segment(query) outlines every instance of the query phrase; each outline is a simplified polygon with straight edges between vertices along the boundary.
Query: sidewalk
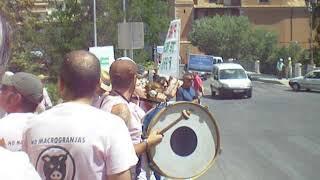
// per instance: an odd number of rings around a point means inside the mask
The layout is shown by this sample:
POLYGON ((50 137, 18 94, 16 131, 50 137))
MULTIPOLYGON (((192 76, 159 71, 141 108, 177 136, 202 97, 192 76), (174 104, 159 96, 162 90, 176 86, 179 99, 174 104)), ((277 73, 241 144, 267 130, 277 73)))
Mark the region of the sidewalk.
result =
POLYGON ((284 79, 286 78, 280 79, 282 80, 278 79, 275 75, 262 74, 258 74, 254 72, 249 72, 247 71, 248 76, 249 76, 252 81, 258 81, 268 83, 278 84, 283 85, 289 87, 290 87, 289 84, 289 79, 284 79))

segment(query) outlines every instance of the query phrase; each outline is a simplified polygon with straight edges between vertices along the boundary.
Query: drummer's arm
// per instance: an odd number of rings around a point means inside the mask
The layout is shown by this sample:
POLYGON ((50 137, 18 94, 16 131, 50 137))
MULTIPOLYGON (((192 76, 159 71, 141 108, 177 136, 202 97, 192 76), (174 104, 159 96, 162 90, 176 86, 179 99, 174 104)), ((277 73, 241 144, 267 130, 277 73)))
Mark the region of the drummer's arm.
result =
POLYGON ((138 156, 144 153, 145 151, 146 153, 147 147, 148 146, 146 142, 142 142, 138 144, 134 144, 134 148, 136 153, 138 156))
POLYGON ((155 146, 161 142, 163 137, 163 135, 159 134, 158 131, 152 131, 149 135, 147 139, 142 142, 138 144, 135 144, 134 147, 135 151, 137 155, 141 155, 142 153, 146 152, 149 147, 151 147, 155 146))
POLYGON ((129 170, 127 170, 123 172, 117 174, 109 175, 107 177, 108 180, 131 180, 131 175, 129 170))

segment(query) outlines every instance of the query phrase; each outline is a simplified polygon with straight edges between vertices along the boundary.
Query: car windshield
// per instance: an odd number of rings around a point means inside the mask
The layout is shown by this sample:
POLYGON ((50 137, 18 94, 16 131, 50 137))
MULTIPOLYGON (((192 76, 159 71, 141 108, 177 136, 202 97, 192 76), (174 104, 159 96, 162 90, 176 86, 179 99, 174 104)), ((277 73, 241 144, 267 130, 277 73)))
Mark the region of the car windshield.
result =
POLYGON ((220 70, 220 79, 246 79, 247 77, 245 71, 242 69, 223 69, 225 70, 220 70))

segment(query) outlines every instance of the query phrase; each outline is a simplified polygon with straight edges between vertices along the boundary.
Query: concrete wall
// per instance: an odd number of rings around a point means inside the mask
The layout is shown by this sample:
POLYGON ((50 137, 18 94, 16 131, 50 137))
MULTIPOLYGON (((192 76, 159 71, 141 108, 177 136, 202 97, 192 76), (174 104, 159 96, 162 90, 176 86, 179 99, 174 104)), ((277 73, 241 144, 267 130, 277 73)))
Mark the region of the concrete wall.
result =
POLYGON ((252 23, 258 26, 262 26, 268 29, 273 30, 277 32, 279 36, 279 43, 283 45, 287 45, 293 41, 297 41, 302 47, 306 48, 308 47, 309 31, 310 33, 309 22, 309 18, 305 8, 242 8, 242 15, 247 16, 252 23))
POLYGON ((261 5, 274 7, 279 6, 285 6, 296 7, 300 7, 305 6, 305 0, 269 0, 269 2, 260 3, 259 0, 242 0, 241 4, 243 5, 241 6, 254 6, 258 5, 261 6, 261 5))

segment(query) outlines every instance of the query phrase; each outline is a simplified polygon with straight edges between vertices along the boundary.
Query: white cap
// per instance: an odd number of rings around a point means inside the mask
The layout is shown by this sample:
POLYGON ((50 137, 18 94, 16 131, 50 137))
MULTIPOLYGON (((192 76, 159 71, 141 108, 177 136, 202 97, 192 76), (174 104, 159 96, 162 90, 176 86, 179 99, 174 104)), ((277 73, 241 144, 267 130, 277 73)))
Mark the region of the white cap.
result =
POLYGON ((117 58, 116 61, 121 60, 125 60, 130 61, 136 64, 131 58, 127 57, 119 57, 121 58, 117 58))
POLYGON ((1 84, 8 84, 9 78, 9 77, 14 75, 14 73, 10 71, 6 71, 3 76, 2 79, 1 84))

